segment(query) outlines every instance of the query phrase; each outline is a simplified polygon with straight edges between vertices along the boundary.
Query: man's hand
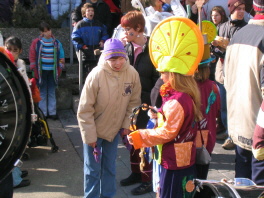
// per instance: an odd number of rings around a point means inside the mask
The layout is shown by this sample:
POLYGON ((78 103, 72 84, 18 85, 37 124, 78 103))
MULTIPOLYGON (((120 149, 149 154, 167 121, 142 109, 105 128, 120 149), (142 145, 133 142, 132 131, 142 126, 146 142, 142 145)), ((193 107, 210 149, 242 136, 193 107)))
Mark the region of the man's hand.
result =
POLYGON ((192 12, 193 14, 197 14, 198 13, 198 9, 196 4, 193 4, 191 7, 192 12))
POLYGON ((104 47, 104 41, 100 41, 99 43, 99 47, 102 48, 104 47))
POLYGON ((217 40, 215 40, 211 42, 212 45, 216 47, 219 45, 217 40))
POLYGON ((98 145, 97 144, 96 142, 93 143, 87 144, 93 148, 94 148, 98 145))

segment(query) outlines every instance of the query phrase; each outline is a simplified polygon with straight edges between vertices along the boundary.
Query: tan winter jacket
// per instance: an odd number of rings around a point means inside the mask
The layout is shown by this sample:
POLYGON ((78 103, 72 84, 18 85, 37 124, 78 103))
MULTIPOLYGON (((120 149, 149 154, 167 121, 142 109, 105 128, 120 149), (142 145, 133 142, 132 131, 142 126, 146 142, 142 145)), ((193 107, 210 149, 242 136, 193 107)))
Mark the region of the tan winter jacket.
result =
POLYGON ((228 127, 228 132, 235 144, 244 149, 251 150, 253 133, 256 125, 256 119, 262 100, 261 92, 260 73, 262 66, 264 63, 264 20, 257 20, 251 19, 248 24, 236 33, 230 43, 226 53, 224 70, 225 74, 225 85, 227 96, 228 127))
POLYGON ((101 138, 111 142, 118 132, 120 128, 129 128, 130 119, 129 118, 132 112, 132 108, 133 108, 141 104, 140 96, 141 92, 141 87, 138 73, 129 63, 128 58, 122 69, 118 72, 113 71, 110 67, 104 60, 102 55, 96 68, 94 68, 88 76, 86 80, 81 95, 77 115, 78 121, 83 142, 86 144, 92 143, 97 141, 97 138, 101 138))

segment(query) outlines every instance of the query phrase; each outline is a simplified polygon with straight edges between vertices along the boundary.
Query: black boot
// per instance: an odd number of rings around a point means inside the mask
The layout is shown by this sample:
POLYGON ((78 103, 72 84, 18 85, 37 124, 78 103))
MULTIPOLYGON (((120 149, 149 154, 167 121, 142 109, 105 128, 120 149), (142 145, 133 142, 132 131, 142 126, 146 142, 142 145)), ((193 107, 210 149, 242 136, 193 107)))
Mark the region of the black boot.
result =
POLYGON ((144 182, 140 184, 141 185, 135 188, 131 191, 132 195, 141 195, 147 193, 154 191, 153 190, 152 182, 144 182))
POLYGON ((136 183, 140 183, 141 181, 141 174, 139 173, 134 173, 132 172, 130 176, 127 178, 120 181, 120 185, 123 186, 128 186, 136 183))

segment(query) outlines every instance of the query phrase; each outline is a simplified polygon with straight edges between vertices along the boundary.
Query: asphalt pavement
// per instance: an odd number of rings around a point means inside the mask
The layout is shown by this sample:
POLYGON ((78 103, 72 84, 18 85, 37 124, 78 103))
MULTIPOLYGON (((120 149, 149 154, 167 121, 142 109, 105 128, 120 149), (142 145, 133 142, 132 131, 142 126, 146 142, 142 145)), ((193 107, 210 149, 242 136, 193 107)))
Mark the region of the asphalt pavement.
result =
MULTIPOLYGON (((22 170, 28 170, 29 174, 26 178, 31 180, 31 184, 26 187, 14 189, 14 198, 78 198, 83 197, 83 166, 82 143, 75 112, 72 110, 60 110, 58 113, 59 119, 55 121, 48 119, 48 124, 54 140, 59 148, 59 150, 56 154, 51 152, 51 145, 32 148, 27 148, 25 152, 29 154, 29 159, 23 161, 22 170)), ((234 178, 234 160, 235 158, 234 151, 227 151, 221 148, 223 142, 217 142, 212 156, 212 160, 208 177, 208 180, 217 180, 219 181, 223 178, 232 179, 234 178)), ((149 193, 144 195, 136 196, 131 195, 130 191, 138 185, 138 184, 126 187, 120 186, 119 181, 130 174, 129 153, 121 141, 118 145, 118 153, 116 161, 116 165, 117 175, 116 174, 117 191, 116 198, 132 198, 136 197, 141 198, 155 198, 155 193, 149 193)))

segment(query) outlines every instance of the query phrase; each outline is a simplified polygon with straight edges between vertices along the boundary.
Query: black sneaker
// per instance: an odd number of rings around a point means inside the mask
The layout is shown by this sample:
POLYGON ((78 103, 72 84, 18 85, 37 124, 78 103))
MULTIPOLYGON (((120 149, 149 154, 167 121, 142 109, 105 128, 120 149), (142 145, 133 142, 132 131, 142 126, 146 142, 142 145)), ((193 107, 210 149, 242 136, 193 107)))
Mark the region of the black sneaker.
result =
POLYGON ((28 171, 26 170, 22 170, 21 178, 23 178, 27 176, 28 175, 28 171))
POLYGON ((30 185, 31 181, 27 179, 23 179, 20 184, 14 187, 15 188, 25 187, 30 185))
POLYGON ((144 182, 140 184, 141 185, 135 188, 131 191, 132 195, 140 195, 148 193, 153 191, 153 189, 152 182, 144 182))
POLYGON ((132 185, 136 183, 140 183, 141 181, 141 174, 139 173, 131 173, 131 175, 127 178, 120 181, 120 185, 123 186, 127 186, 132 185))

